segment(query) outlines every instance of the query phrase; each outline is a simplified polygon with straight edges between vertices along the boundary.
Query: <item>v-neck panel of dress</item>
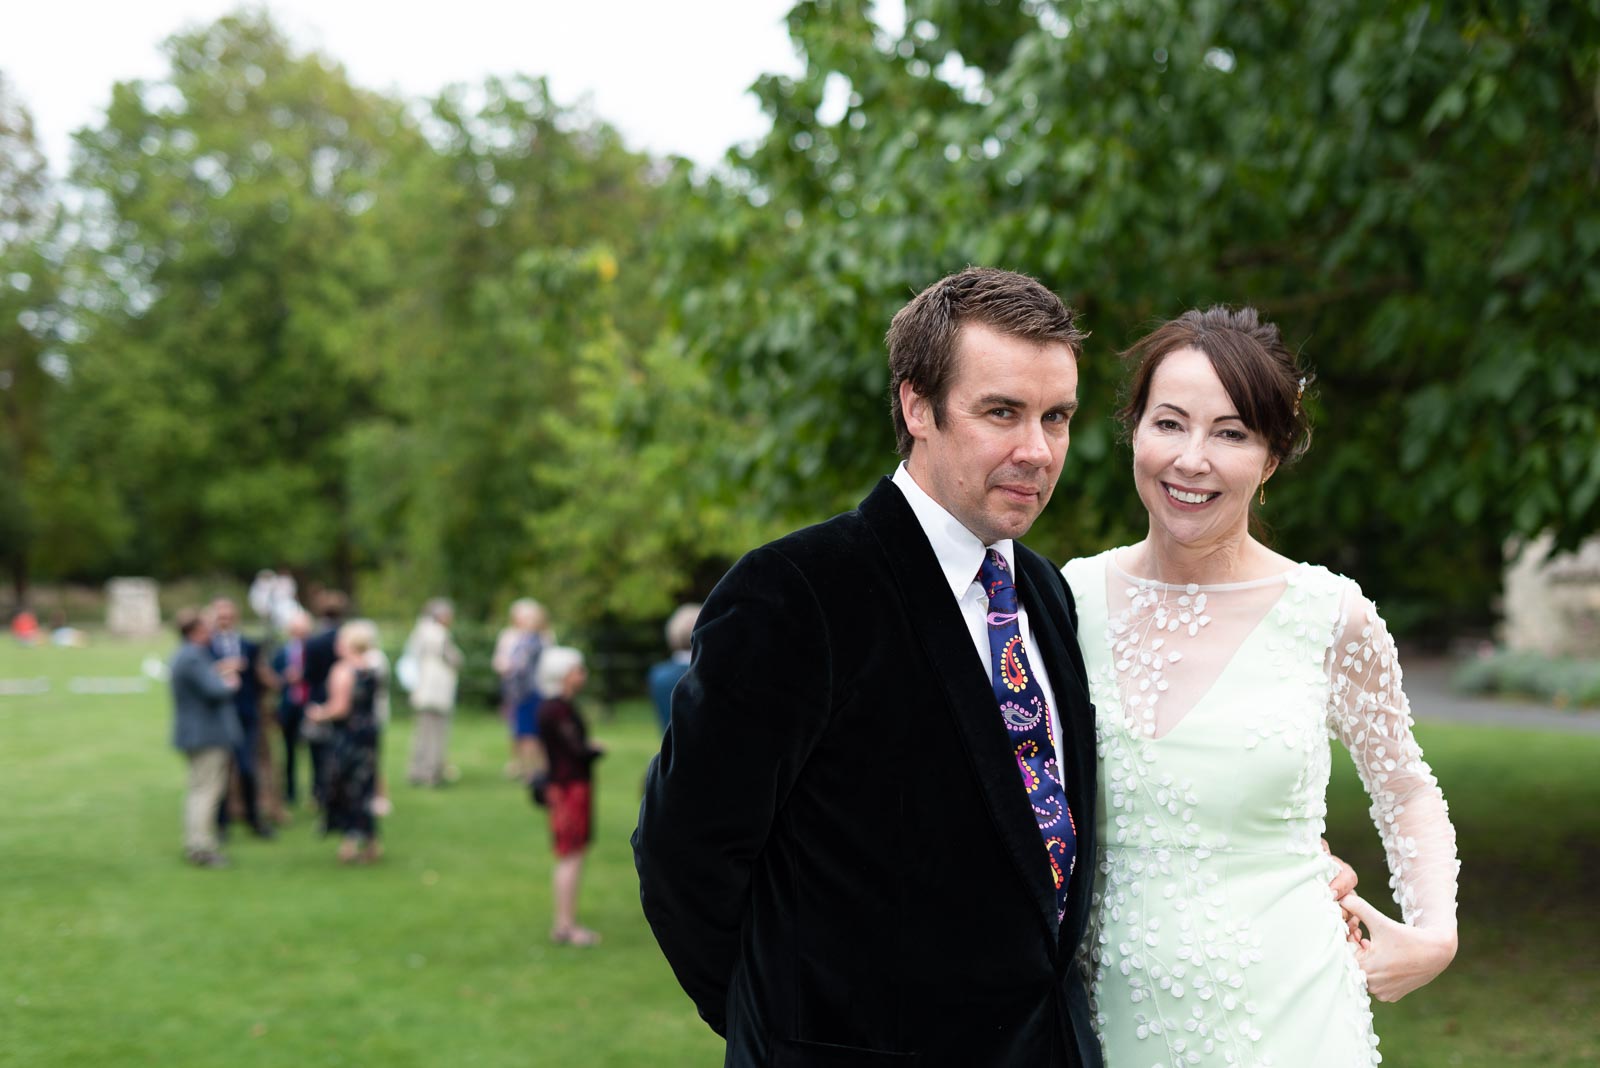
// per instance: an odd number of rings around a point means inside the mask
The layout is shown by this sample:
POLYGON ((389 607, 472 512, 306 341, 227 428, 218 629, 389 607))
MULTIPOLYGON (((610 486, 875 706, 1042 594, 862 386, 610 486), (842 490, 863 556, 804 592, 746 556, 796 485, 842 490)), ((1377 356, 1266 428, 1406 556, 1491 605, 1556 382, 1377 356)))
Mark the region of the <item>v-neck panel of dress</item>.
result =
POLYGON ((1132 587, 1159 588, 1168 592, 1205 593, 1258 588, 1279 581, 1284 585, 1278 596, 1269 603, 1262 615, 1245 633, 1221 669, 1191 706, 1162 734, 1148 734, 1128 726, 1129 713, 1120 679, 1116 688, 1118 710, 1123 731, 1131 737, 1143 742, 1161 742, 1168 739, 1188 722, 1196 712, 1209 702, 1240 659, 1247 646, 1256 640, 1266 622, 1279 609, 1293 584, 1294 577, 1306 571, 1308 565, 1301 563, 1274 576, 1228 584, 1173 584, 1141 579, 1130 575, 1115 563, 1113 549, 1104 553, 1105 565, 1100 576, 1099 586, 1105 624, 1105 639, 1111 667, 1115 674, 1118 656, 1114 637, 1111 633, 1110 592, 1110 571, 1132 587))

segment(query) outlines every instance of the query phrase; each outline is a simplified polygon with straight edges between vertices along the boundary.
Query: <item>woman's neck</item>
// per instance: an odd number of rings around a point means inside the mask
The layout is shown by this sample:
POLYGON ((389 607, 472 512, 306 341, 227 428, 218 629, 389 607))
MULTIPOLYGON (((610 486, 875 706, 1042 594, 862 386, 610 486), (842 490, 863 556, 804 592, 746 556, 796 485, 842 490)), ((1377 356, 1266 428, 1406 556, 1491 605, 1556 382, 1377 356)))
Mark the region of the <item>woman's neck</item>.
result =
POLYGON ((1183 545, 1152 530, 1145 540, 1135 545, 1122 566, 1132 575, 1174 585, 1215 585, 1266 577, 1277 569, 1275 556, 1250 537, 1248 532, 1202 545, 1183 545))

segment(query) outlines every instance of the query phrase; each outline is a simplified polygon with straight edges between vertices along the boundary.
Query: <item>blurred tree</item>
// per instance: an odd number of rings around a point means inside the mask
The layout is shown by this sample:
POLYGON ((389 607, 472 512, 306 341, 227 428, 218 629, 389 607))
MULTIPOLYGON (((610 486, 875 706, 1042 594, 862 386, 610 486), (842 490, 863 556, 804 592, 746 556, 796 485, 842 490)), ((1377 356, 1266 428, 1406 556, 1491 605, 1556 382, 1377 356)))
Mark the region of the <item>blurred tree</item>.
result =
POLYGON ((528 517, 558 504, 566 488, 542 482, 535 470, 565 453, 543 418, 545 411, 575 406, 572 371, 585 344, 613 332, 639 346, 651 337, 661 317, 650 293, 652 273, 642 267, 664 208, 656 165, 628 149, 612 127, 553 101, 544 80, 520 77, 449 89, 431 102, 424 125, 434 151, 397 181, 398 196, 376 210, 403 273, 385 315, 385 417, 365 425, 353 443, 359 514, 377 585, 395 599, 417 599, 430 589, 449 590, 474 612, 516 595, 522 582, 540 583, 544 564, 528 536, 528 517))
POLYGON ((52 519, 47 473, 49 437, 46 412, 56 382, 46 370, 46 358, 57 328, 57 267, 47 250, 58 228, 58 215, 50 184, 46 161, 37 144, 31 116, 5 76, 0 73, 0 558, 18 605, 25 603, 39 535, 52 519))
POLYGON ((336 63, 316 54, 297 54, 265 14, 240 14, 165 42, 172 73, 164 82, 117 84, 103 126, 79 133, 74 179, 90 196, 81 269, 83 340, 71 349, 71 383, 88 450, 112 475, 134 532, 122 555, 166 575, 217 567, 241 572, 276 563, 315 568, 347 581, 354 570, 343 442, 350 427, 372 411, 380 363, 370 350, 371 316, 395 282, 387 244, 371 222, 387 169, 426 147, 401 103, 354 88, 336 63))
POLYGON ((718 460, 738 455, 757 431, 756 420, 730 420, 701 365, 685 357, 683 341, 665 332, 642 350, 604 324, 611 261, 603 253, 540 263, 541 290, 558 293, 566 302, 598 304, 601 326, 576 350, 568 403, 549 405, 540 419, 555 448, 539 459, 534 473, 554 503, 530 515, 527 529, 537 556, 540 594, 558 618, 592 624, 603 619, 638 620, 665 617, 677 603, 706 593, 695 586, 702 565, 710 560, 728 563, 749 548, 782 532, 745 506, 744 494, 720 475, 718 460))

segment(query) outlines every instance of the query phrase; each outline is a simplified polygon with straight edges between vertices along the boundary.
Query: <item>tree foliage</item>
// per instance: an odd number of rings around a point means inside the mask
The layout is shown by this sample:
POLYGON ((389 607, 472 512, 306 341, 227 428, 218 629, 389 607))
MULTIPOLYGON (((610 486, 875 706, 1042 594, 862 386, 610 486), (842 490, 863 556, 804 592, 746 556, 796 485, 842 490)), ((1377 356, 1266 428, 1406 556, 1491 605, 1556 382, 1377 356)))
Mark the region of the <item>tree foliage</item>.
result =
POLYGON ((1595 4, 1397 5, 1360 0, 1314 5, 1146 0, 1092 4, 910 2, 905 36, 890 41, 855 0, 819 0, 796 6, 790 24, 809 61, 803 76, 761 84, 774 131, 746 162, 749 226, 702 234, 702 248, 722 246, 734 261, 690 276, 684 306, 703 313, 680 324, 745 407, 772 413, 755 466, 756 500, 824 509, 844 505, 890 463, 888 423, 868 410, 884 386, 880 332, 910 292, 971 261, 1009 266, 1044 278, 1081 310, 1094 333, 1083 369, 1085 402, 1063 487, 1032 540, 1053 555, 1066 556, 1140 533, 1143 519, 1107 424, 1120 374, 1112 355, 1154 323, 1195 305, 1252 302, 1274 318, 1320 373, 1313 401, 1319 443, 1298 473, 1277 481, 1268 516, 1287 551, 1348 569, 1398 601, 1401 624, 1483 613, 1506 538, 1554 528, 1568 544, 1600 527, 1600 435, 1592 398, 1600 391, 1600 351, 1592 337, 1600 294, 1594 214, 1600 26, 1595 4))
POLYGON ((240 15, 166 42, 173 73, 166 82, 118 84, 103 126, 80 133, 73 179, 92 195, 82 267, 87 338, 72 350, 71 388, 87 414, 81 445, 112 473, 135 536, 118 554, 118 564, 151 567, 162 575, 215 567, 245 572, 287 561, 349 574, 352 553, 343 452, 344 432, 374 409, 375 371, 366 348, 372 310, 393 284, 389 250, 370 220, 388 170, 422 145, 401 104, 354 88, 337 65, 317 55, 298 55, 264 15, 240 15))
POLYGON ((391 204, 378 210, 404 269, 385 312, 384 416, 365 427, 356 445, 354 479, 377 581, 395 597, 416 596, 416 585, 454 590, 476 609, 510 593, 522 578, 538 583, 539 559, 528 538, 527 519, 558 503, 560 490, 535 475, 563 446, 546 427, 545 412, 573 405, 572 370, 585 344, 614 325, 638 345, 651 336, 656 318, 645 272, 638 268, 660 207, 649 160, 627 150, 613 128, 555 103, 542 79, 490 80, 477 91, 455 86, 430 103, 426 124, 433 150, 406 176, 391 204), (576 260, 587 266, 575 275, 566 265, 576 260))
MULTIPOLYGON (((293 565, 312 576, 350 581, 395 608, 447 591, 475 610, 531 589, 572 619, 658 616, 750 544, 850 505, 894 463, 882 336, 893 313, 922 286, 971 262, 1034 273, 1078 307, 1093 334, 1082 362, 1083 402, 1062 489, 1029 540, 1060 558, 1140 535, 1144 520, 1110 421, 1121 373, 1114 354, 1153 325, 1194 305, 1255 303, 1315 367, 1316 448, 1297 470, 1276 479, 1265 514, 1282 549, 1361 577, 1399 628, 1474 626, 1487 613, 1506 540, 1551 529, 1568 545, 1600 528, 1600 348, 1592 335, 1600 305, 1600 2, 1431 3, 1128 0, 1096 2, 908 0, 904 32, 885 32, 865 0, 803 0, 788 17, 805 69, 753 87, 773 121, 770 135, 711 175, 636 154, 598 117, 559 105, 539 78, 493 79, 414 104, 359 89, 330 58, 297 51, 264 15, 238 15, 168 42, 169 77, 117 86, 103 123, 80 134, 74 180, 89 199, 66 241, 0 219, 0 352, 12 372, 0 489, 7 553, 53 575, 293 565), (50 403, 19 404, 22 367, 50 403), (39 375, 55 345, 67 374, 39 375), (13 413, 47 412, 48 435, 13 413)), ((14 110, 2 109, 0 182, 37 174, 14 110)))
POLYGON ((19 599, 25 595, 41 534, 49 532, 63 513, 60 492, 51 460, 48 411, 54 404, 56 383, 47 370, 47 353, 59 327, 58 272, 49 250, 60 225, 44 157, 37 145, 31 115, 0 74, 0 559, 19 599))

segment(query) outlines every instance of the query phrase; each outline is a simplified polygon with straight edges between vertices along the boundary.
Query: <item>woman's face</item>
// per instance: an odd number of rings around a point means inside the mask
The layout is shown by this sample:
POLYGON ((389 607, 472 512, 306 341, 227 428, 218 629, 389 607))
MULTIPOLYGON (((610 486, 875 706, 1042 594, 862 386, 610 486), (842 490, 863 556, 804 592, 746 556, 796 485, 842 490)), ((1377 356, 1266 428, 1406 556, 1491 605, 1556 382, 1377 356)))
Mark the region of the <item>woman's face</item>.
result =
POLYGON ((564 692, 570 696, 575 695, 582 690, 588 679, 588 672, 584 665, 580 664, 573 667, 568 673, 564 682, 564 692))
POLYGON ((1194 348, 1183 348, 1166 355, 1152 376, 1146 406, 1133 437, 1134 475, 1139 495, 1149 514, 1152 536, 1164 536, 1185 547, 1203 549, 1246 537, 1250 502, 1261 483, 1276 468, 1263 437, 1245 426, 1207 356, 1194 348))

